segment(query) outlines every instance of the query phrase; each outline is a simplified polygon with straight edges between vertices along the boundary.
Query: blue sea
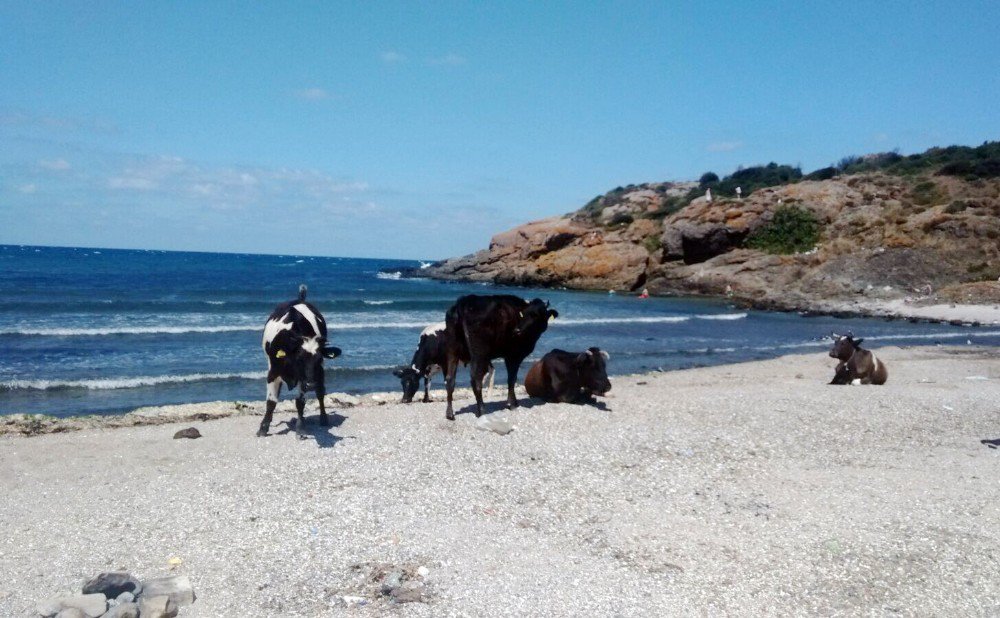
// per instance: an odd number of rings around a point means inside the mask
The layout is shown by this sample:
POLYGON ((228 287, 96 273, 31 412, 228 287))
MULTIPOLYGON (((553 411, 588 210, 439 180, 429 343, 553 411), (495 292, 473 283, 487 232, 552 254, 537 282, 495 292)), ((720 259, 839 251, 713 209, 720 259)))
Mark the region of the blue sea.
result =
MULTIPOLYGON (((874 347, 892 344, 1000 344, 1000 329, 865 319, 841 319, 744 310, 721 301, 698 299, 648 299, 552 289, 499 288, 401 277, 397 268, 420 266, 419 262, 346 258, 14 246, 0 246, 0 413, 31 412, 60 416, 121 413, 144 406, 203 401, 264 399, 266 360, 261 349, 262 327, 273 306, 295 297, 300 282, 309 285, 309 298, 326 316, 332 343, 344 349, 343 357, 326 363, 328 390, 355 393, 398 390, 391 369, 409 361, 423 327, 442 320, 446 309, 462 294, 503 292, 547 299, 561 314, 542 337, 533 358, 553 348, 579 350, 595 345, 610 352, 609 370, 616 374, 695 367, 768 358, 795 352, 827 353, 826 333, 851 329, 874 347)), ((497 378, 502 383, 502 363, 497 378)))

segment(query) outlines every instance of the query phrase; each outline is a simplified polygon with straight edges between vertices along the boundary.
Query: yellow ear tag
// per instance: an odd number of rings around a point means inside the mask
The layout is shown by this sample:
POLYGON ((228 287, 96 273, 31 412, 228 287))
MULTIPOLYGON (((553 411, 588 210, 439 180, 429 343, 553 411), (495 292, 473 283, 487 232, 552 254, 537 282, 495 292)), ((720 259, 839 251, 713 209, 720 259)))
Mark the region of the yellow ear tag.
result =
POLYGON ((550 323, 555 320, 555 316, 554 315, 550 315, 548 320, 550 323))
POLYGON ((283 350, 278 350, 276 354, 276 358, 282 358, 286 357, 286 352, 283 350))

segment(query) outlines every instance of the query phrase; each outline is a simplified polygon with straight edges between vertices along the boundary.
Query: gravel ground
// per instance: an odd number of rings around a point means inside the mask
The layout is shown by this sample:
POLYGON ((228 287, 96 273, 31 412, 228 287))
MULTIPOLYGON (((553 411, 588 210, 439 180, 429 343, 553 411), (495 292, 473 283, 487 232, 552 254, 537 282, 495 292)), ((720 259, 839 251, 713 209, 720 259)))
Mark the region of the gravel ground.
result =
POLYGON ((529 405, 501 413, 517 427, 508 436, 480 430, 471 412, 445 422, 443 403, 357 407, 343 410, 338 425, 300 442, 279 423, 265 440, 253 437, 259 417, 240 416, 198 423, 203 439, 172 440, 183 424, 106 429, 0 439, 0 523, 0 616, 29 616, 36 601, 75 587, 102 570, 125 569, 142 578, 170 573, 172 557, 183 560, 172 572, 190 575, 199 599, 180 616, 473 615, 855 614, 996 615, 1000 612, 1000 453, 979 442, 1000 437, 1000 354, 996 349, 886 348, 878 352, 891 371, 885 387, 829 387, 833 360, 820 355, 617 379, 603 406, 529 405), (379 594, 379 579, 395 568, 422 582, 423 601, 398 605, 379 594))

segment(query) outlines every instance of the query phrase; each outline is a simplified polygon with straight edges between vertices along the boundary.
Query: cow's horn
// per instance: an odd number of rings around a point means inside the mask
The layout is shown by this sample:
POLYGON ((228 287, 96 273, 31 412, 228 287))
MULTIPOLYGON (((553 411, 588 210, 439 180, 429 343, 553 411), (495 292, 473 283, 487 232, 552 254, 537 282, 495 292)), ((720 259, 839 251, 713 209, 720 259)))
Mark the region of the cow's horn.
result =
POLYGON ((300 301, 304 301, 306 297, 308 289, 305 283, 300 284, 298 291, 298 298, 300 301))
POLYGON ((610 359, 609 353, 603 350, 601 350, 600 353, 606 361, 610 359))

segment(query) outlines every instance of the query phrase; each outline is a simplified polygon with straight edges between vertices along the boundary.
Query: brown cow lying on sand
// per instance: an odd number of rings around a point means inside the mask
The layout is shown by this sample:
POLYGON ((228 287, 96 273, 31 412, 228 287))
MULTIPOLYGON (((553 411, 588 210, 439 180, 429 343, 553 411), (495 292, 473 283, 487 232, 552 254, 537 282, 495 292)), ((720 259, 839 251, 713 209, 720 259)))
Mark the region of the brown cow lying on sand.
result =
POLYGON ((830 384, 844 385, 849 384, 870 384, 881 385, 885 383, 888 377, 886 365, 881 361, 870 351, 861 349, 860 345, 864 338, 854 339, 852 332, 842 336, 830 333, 834 343, 829 353, 830 357, 836 358, 840 361, 836 367, 834 377, 830 384))
POLYGON ((532 366, 525 378, 524 385, 529 396, 539 398, 549 402, 576 403, 588 403, 593 401, 593 394, 603 395, 612 389, 606 371, 606 361, 609 357, 607 353, 595 347, 581 353, 552 350, 532 366))

